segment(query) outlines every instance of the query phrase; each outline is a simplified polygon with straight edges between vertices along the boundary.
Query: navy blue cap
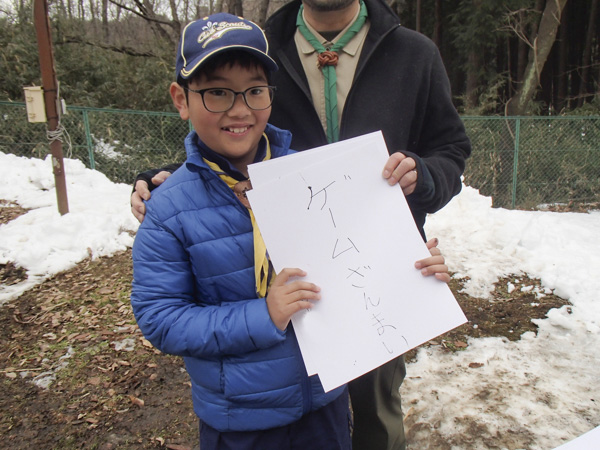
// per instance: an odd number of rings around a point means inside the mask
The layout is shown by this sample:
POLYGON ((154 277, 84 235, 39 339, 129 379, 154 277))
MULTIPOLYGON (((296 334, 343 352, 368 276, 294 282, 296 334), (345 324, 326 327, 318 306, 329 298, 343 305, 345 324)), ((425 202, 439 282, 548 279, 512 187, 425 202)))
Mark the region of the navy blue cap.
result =
POLYGON ((270 71, 277 71, 278 67, 274 60, 268 56, 268 41, 262 29, 255 23, 237 16, 226 13, 218 13, 189 23, 184 29, 180 39, 176 64, 176 77, 178 81, 189 79, 199 67, 215 54, 234 49, 246 51, 257 57, 270 71))

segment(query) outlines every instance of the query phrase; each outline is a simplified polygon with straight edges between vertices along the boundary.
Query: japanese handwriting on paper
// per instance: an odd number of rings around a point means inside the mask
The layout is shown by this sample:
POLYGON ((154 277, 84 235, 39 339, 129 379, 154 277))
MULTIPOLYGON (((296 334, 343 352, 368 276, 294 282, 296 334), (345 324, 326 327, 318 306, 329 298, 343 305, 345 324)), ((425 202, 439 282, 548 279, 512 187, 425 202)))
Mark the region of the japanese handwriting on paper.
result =
MULTIPOLYGON (((345 280, 361 294, 356 298, 361 298, 368 316, 370 325, 378 337, 381 343, 389 354, 396 353, 391 343, 398 334, 397 327, 387 322, 384 313, 383 303, 381 298, 369 294, 377 289, 370 284, 369 275, 373 269, 363 258, 356 242, 349 236, 339 230, 344 228, 341 223, 336 222, 334 207, 327 205, 335 205, 337 201, 342 200, 339 187, 345 182, 351 182, 352 178, 348 175, 344 175, 340 183, 336 184, 336 180, 330 182, 323 187, 315 188, 307 183, 309 195, 307 209, 324 213, 329 215, 331 226, 335 233, 335 240, 331 245, 331 259, 340 264, 346 264, 347 275, 345 280), (359 264, 348 268, 347 264, 355 263, 358 257, 359 264)), ((404 340, 408 344, 405 337, 401 336, 404 340)))

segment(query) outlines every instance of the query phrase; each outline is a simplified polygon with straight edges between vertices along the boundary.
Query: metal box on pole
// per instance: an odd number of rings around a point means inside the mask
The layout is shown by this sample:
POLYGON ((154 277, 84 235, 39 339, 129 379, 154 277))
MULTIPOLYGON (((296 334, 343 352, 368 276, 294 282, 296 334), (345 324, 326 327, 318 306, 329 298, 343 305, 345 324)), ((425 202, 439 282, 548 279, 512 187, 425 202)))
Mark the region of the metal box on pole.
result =
POLYGON ((25 102, 28 122, 33 123, 37 123, 46 122, 47 120, 45 109, 43 88, 40 86, 32 86, 30 87, 24 87, 25 102))

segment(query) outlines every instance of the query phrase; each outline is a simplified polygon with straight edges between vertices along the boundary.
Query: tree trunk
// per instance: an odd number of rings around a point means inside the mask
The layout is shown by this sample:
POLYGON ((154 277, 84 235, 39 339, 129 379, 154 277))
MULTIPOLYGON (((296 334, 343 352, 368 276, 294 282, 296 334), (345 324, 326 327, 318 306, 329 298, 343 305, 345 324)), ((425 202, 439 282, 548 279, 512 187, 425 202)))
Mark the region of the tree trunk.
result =
POLYGON ((102 32, 105 42, 108 42, 109 36, 108 12, 108 0, 102 0, 102 32))
POLYGON ((556 34, 560 23, 562 11, 568 0, 547 0, 541 19, 537 34, 533 41, 533 45, 529 52, 529 58, 522 82, 516 93, 509 101, 507 108, 507 115, 523 115, 526 113, 539 85, 539 77, 556 38, 556 34))
POLYGON ((183 20, 186 24, 190 21, 189 14, 189 0, 185 0, 183 1, 184 15, 183 20))
MULTIPOLYGON (((465 101, 467 110, 469 110, 477 105, 478 101, 478 89, 480 85, 480 76, 484 58, 484 51, 480 42, 476 41, 469 45, 468 60, 466 70, 466 84, 465 101)), ((477 11, 481 10, 482 4, 482 0, 471 0, 473 10, 477 11)))
POLYGON ((264 27, 264 25, 267 19, 267 17, 269 6, 270 0, 258 0, 258 9, 257 14, 255 18, 255 20, 260 27, 264 27))
POLYGON ((577 105, 580 108, 584 103, 585 99, 588 95, 589 74, 590 72, 593 39, 595 32, 596 17, 598 9, 598 0, 592 0, 592 3, 589 18, 584 50, 582 59, 581 76, 581 81, 577 105))
MULTIPOLYGON (((178 3, 174 0, 169 0, 169 5, 170 5, 172 21, 170 26, 177 35, 178 38, 182 30, 181 23, 178 13, 177 9, 178 3)), ((176 39, 176 42, 178 42, 178 39, 176 39)))
POLYGON ((154 3, 148 0, 144 0, 136 3, 138 10, 137 14, 149 23, 152 29, 167 42, 169 42, 172 48, 176 48, 177 43, 178 43, 181 30, 179 22, 165 20, 155 14, 154 3), (162 25, 169 27, 169 31, 165 30, 162 25))
MULTIPOLYGON (((527 51, 528 47, 526 42, 522 39, 518 39, 517 58, 517 65, 515 77, 515 80, 518 84, 522 81, 525 70, 527 63, 527 51)), ((524 16, 523 11, 519 11, 519 21, 524 24, 524 16)))
POLYGON ((568 60, 568 9, 565 9, 561 17, 561 25, 559 29, 558 69, 557 88, 555 106, 556 111, 560 113, 568 106, 567 102, 568 72, 567 74, 568 60))
POLYGON ((91 15, 91 20, 92 28, 95 32, 97 30, 96 25, 96 8, 93 0, 89 0, 89 11, 91 15))
POLYGON ((244 16, 243 5, 242 0, 234 0, 234 10, 233 14, 237 15, 238 16, 244 16))
POLYGON ((432 39, 439 49, 442 47, 442 22, 443 18, 442 9, 442 0, 435 0, 434 13, 435 20, 434 27, 433 35, 432 39))
POLYGON ((416 24, 415 29, 417 32, 421 32, 421 0, 417 0, 416 3, 416 24))
POLYGON ((468 112, 477 105, 478 101, 479 75, 482 64, 482 49, 473 49, 469 52, 468 59, 466 79, 465 106, 468 112))

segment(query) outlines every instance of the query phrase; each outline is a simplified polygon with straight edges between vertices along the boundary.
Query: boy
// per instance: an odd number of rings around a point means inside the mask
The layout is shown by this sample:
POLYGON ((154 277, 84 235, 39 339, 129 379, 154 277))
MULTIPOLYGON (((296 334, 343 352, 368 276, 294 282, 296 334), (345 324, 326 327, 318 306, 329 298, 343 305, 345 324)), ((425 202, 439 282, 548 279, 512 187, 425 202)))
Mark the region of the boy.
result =
MULTIPOLYGON (((267 124, 274 92, 269 83, 270 73, 278 67, 267 54, 268 46, 263 32, 253 23, 232 15, 220 13, 191 23, 183 31, 179 46, 176 67, 177 82, 170 85, 170 95, 183 120, 190 120, 194 128, 185 141, 187 160, 153 195, 147 205, 146 218, 138 231, 133 249, 134 277, 131 301, 138 325, 148 340, 165 353, 183 356, 191 379, 194 408, 201 421, 200 446, 202 450, 223 448, 246 449, 288 449, 294 448, 351 449, 348 395, 345 385, 325 394, 317 376, 307 376, 290 320, 291 316, 320 299, 319 287, 302 279, 306 274, 298 268, 289 268, 276 275, 272 273, 263 243, 244 193, 250 187, 247 164, 289 154, 290 133, 267 124)), ((447 276, 443 258, 432 251, 433 257, 422 261, 423 270, 432 270, 442 279, 447 276)))

